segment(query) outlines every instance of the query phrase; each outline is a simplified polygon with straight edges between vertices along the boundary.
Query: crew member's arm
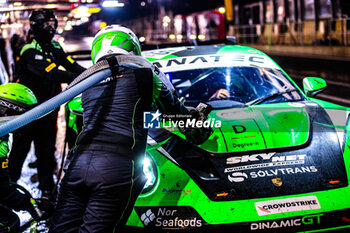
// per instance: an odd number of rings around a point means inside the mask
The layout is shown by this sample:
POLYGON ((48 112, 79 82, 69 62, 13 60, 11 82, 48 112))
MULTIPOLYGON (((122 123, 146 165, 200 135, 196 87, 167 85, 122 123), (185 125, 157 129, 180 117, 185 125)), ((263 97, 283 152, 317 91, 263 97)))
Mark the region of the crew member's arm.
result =
POLYGON ((153 96, 153 101, 161 112, 167 114, 175 114, 192 115, 189 111, 167 88, 162 82, 158 76, 153 71, 153 91, 152 98, 153 96))
POLYGON ((57 41, 52 41, 53 45, 56 49, 57 54, 57 58, 62 66, 67 70, 78 74, 83 73, 81 72, 85 71, 85 68, 81 66, 73 59, 68 55, 66 54, 60 45, 57 41))
MULTIPOLYGON (((202 114, 194 108, 190 111, 170 92, 162 82, 158 76, 153 73, 153 99, 155 103, 161 112, 167 114, 173 115, 174 114, 189 115, 193 118, 200 120, 204 119, 202 114)), ((203 128, 205 127, 196 128, 198 127, 182 128, 179 127, 181 132, 186 136, 186 139, 198 145, 206 141, 212 132, 211 128, 203 128)))
POLYGON ((10 178, 8 170, 8 165, 7 156, 9 149, 8 143, 3 136, 0 140, 0 196, 0 204, 15 210, 26 210, 30 209, 30 202, 29 197, 21 193, 11 185, 10 178))
POLYGON ((79 74, 74 72, 68 71, 63 71, 58 69, 58 64, 52 61, 46 60, 43 56, 41 52, 35 49, 27 49, 22 55, 20 59, 25 63, 29 71, 33 72, 36 76, 37 78, 42 79, 50 79, 48 80, 52 82, 63 83, 69 83, 79 74))

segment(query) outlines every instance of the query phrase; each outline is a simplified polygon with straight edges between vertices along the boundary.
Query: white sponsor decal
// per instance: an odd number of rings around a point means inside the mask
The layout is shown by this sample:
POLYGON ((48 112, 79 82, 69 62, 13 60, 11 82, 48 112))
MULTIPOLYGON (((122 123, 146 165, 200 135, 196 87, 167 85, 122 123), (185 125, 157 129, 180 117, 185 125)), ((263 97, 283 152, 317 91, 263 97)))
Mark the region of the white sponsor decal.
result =
POLYGON ((279 69, 272 60, 265 56, 261 55, 247 55, 231 53, 232 54, 214 54, 210 55, 190 56, 175 58, 153 61, 153 65, 157 66, 161 71, 166 72, 171 72, 181 70, 197 69, 219 67, 223 67, 246 66, 255 66, 275 69, 279 69))
POLYGON ((300 226, 301 224, 301 219, 295 219, 291 220, 286 220, 278 221, 259 223, 252 223, 250 226, 250 230, 257 230, 268 229, 283 228, 287 227, 300 226))
POLYGON ((236 172, 232 173, 232 174, 228 176, 229 181, 232 182, 242 182, 249 177, 248 176, 246 173, 239 172, 236 172))
POLYGON ((261 170, 248 173, 242 172, 235 172, 231 174, 228 175, 228 180, 231 182, 242 182, 249 178, 255 179, 257 178, 270 177, 274 177, 284 175, 288 175, 300 173, 314 173, 318 171, 315 166, 301 166, 303 167, 284 168, 261 170))
POLYGON ((116 76, 112 77, 113 76, 109 77, 99 82, 101 83, 105 83, 110 82, 117 79, 117 77, 116 76))
POLYGON ((321 218, 324 214, 314 214, 312 215, 308 215, 301 218, 291 219, 285 219, 270 221, 259 222, 250 224, 250 230, 261 230, 266 229, 285 228, 299 226, 303 225, 307 225, 320 224, 321 222, 321 218))
POLYGON ((237 164, 249 162, 260 162, 266 160, 270 160, 269 162, 263 163, 258 163, 240 166, 225 168, 224 173, 232 173, 227 175, 230 182, 242 182, 249 178, 253 179, 258 178, 269 177, 302 173, 314 173, 318 171, 315 166, 304 166, 288 168, 281 168, 261 170, 264 168, 270 168, 284 166, 288 166, 301 165, 305 164, 306 154, 294 155, 287 155, 275 156, 276 152, 269 153, 264 153, 249 155, 238 156, 227 158, 226 163, 229 164, 237 164), (247 172, 239 172, 242 171, 252 170, 255 169, 261 169, 257 171, 247 172))
POLYGON ((270 167, 278 166, 295 165, 304 164, 304 160, 299 160, 295 161, 290 161, 276 162, 264 163, 251 165, 241 166, 236 167, 228 168, 225 169, 225 173, 230 172, 246 170, 256 169, 270 167))
POLYGON ((24 112, 25 110, 25 109, 20 107, 8 102, 6 102, 2 100, 0 100, 0 105, 1 105, 14 110, 20 112, 24 112))
POLYGON ((273 156, 277 153, 276 152, 272 152, 270 153, 263 153, 250 155, 246 155, 233 157, 227 158, 226 163, 229 164, 236 164, 246 162, 251 162, 263 160, 270 160, 270 158, 272 162, 293 161, 300 160, 304 160, 306 156, 306 154, 295 155, 291 155, 273 156))
POLYGON ((307 196, 305 197, 290 198, 275 200, 259 202, 254 203, 256 209, 259 216, 261 216, 282 213, 299 211, 321 209, 321 207, 316 196, 307 196))
POLYGON ((273 152, 269 153, 263 153, 250 155, 246 155, 233 157, 227 158, 226 163, 229 164, 235 164, 245 162, 256 161, 260 161, 260 159, 264 160, 268 160, 272 158, 276 153, 277 152, 273 152))
POLYGON ((291 155, 273 156, 277 153, 276 152, 273 152, 269 153, 263 153, 250 155, 246 155, 227 158, 226 163, 229 164, 237 164, 247 162, 252 162, 264 160, 271 160, 271 162, 266 163, 262 163, 250 165, 240 166, 228 168, 225 169, 225 173, 230 172, 237 171, 254 169, 270 167, 279 166, 293 165, 300 164, 304 164, 305 160, 306 154, 295 155, 291 155))
POLYGON ((140 218, 144 225, 146 226, 155 219, 155 215, 154 214, 151 210, 152 209, 148 209, 144 214, 142 214, 140 218))
POLYGON ((159 208, 156 214, 155 214, 150 210, 152 209, 147 210, 144 214, 142 214, 140 218, 144 225, 146 226, 153 222, 154 220, 154 225, 155 227, 168 228, 188 228, 201 227, 202 225, 202 220, 196 217, 189 219, 179 217, 177 210, 164 208, 159 208))
POLYGON ((142 55, 147 58, 160 59, 168 55, 181 51, 185 51, 188 49, 185 47, 179 47, 177 48, 170 48, 166 49, 152 50, 142 52, 142 55))

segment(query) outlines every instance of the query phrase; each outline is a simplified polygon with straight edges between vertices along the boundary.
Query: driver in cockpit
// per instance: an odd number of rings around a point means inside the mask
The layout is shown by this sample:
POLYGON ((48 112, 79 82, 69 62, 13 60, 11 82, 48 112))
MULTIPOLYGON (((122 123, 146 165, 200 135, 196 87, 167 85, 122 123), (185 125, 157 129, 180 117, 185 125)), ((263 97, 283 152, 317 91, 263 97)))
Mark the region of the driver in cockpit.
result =
POLYGON ((224 99, 230 97, 230 95, 229 91, 223 88, 221 88, 215 92, 209 99, 209 101, 214 100, 224 99))

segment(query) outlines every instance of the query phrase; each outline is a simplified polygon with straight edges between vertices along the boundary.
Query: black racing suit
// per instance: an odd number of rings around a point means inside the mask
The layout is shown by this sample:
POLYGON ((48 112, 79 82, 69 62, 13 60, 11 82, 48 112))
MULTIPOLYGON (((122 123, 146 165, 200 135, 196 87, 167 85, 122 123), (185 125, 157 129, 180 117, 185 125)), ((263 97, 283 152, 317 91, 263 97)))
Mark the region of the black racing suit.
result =
MULTIPOLYGON (((51 98, 60 92, 60 83, 69 83, 85 69, 79 65, 70 57, 64 52, 58 42, 52 40, 52 43, 40 44, 34 39, 22 48, 20 53, 19 68, 18 74, 19 78, 19 82, 23 84, 33 91, 37 99, 39 104, 51 98), (58 69, 59 66, 65 67, 66 71, 58 69)), ((39 187, 42 190, 52 190, 54 186, 53 178, 53 174, 56 164, 54 154, 56 149, 55 147, 57 128, 56 124, 57 120, 57 115, 58 109, 44 117, 22 128, 15 133, 13 147, 9 157, 9 165, 11 178, 15 183, 20 177, 23 164, 31 145, 31 142, 34 141, 35 151, 37 158, 38 167, 39 187)))
POLYGON ((130 214, 134 204, 146 181, 143 171, 143 159, 145 151, 148 130, 143 128, 143 112, 151 110, 153 103, 165 114, 190 114, 188 110, 173 96, 151 69, 142 68, 133 70, 128 70, 120 74, 121 78, 107 79, 82 93, 82 103, 84 111, 84 128, 77 140, 74 156, 62 181, 55 213, 52 220, 51 232, 111 232, 124 226, 130 214))
POLYGON ((0 137, 0 233, 19 232, 20 222, 19 218, 16 214, 12 212, 12 209, 17 210, 27 210, 31 209, 29 197, 21 193, 11 185, 10 178, 8 170, 8 164, 7 155, 9 150, 8 139, 7 141, 8 136, 0 137))

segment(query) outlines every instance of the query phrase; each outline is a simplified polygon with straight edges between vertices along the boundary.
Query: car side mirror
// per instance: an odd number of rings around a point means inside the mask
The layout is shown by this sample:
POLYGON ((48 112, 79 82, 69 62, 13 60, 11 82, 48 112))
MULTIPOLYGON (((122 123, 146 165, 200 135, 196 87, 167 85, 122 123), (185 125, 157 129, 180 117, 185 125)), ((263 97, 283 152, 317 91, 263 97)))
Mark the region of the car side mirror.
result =
POLYGON ((306 95, 306 96, 310 97, 314 97, 315 96, 319 93, 323 91, 326 87, 327 85, 325 80, 321 78, 315 77, 307 77, 303 79, 303 88, 306 95))

